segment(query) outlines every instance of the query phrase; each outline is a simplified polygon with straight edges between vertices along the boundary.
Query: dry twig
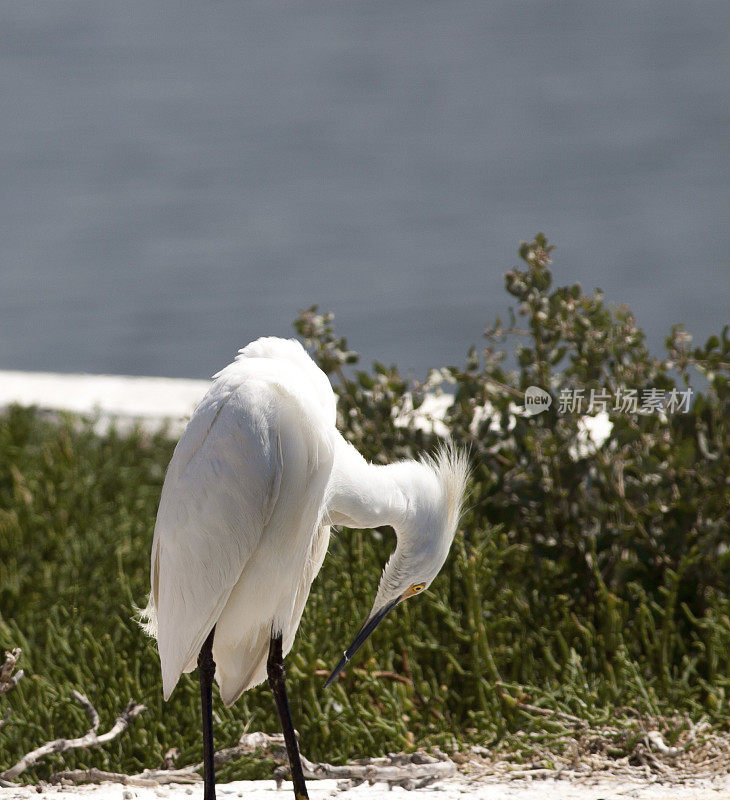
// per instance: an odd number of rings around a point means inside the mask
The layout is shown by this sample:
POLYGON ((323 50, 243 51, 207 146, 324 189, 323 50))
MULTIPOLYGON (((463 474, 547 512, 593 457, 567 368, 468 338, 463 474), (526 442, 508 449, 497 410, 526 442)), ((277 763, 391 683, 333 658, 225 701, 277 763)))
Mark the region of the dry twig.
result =
POLYGON ((18 660, 22 652, 20 648, 16 648, 9 652, 5 653, 5 661, 0 668, 0 696, 5 694, 15 687, 20 680, 24 677, 24 671, 20 670, 13 675, 14 670, 18 660))
POLYGON ((549 718, 551 722, 562 721, 566 725, 562 731, 523 731, 512 735, 495 748, 473 746, 464 761, 464 770, 472 780, 512 780, 521 778, 568 777, 572 780, 588 780, 598 775, 609 775, 684 783, 687 779, 712 778, 730 772, 730 735, 712 729, 707 721, 694 724, 687 718, 649 718, 636 713, 592 728, 590 722, 560 711, 556 713, 534 706, 517 703, 524 711, 549 718), (523 763, 527 755, 533 762, 528 766, 523 763))
MULTIPOLYGON (((312 763, 302 755, 302 763, 305 777, 311 780, 331 778, 361 781, 380 782, 411 787, 419 787, 436 780, 455 774, 456 765, 442 753, 439 758, 423 753, 401 755, 391 755, 385 758, 363 759, 356 763, 340 766, 323 763, 312 763)), ((179 769, 146 770, 141 773, 130 776, 98 770, 76 770, 60 772, 52 776, 51 782, 72 784, 106 781, 138 786, 152 786, 170 783, 189 783, 201 781, 202 762, 179 769)), ((289 770, 284 740, 281 734, 270 735, 259 732, 243 734, 237 746, 219 751, 215 754, 215 762, 217 766, 247 755, 255 754, 274 760, 278 765, 273 777, 280 783, 288 776, 289 770)))
MULTIPOLYGON (((433 781, 453 775, 456 771, 456 765, 442 753, 439 758, 420 752, 410 754, 391 755, 381 758, 361 759, 354 763, 343 765, 310 762, 305 756, 301 756, 302 765, 305 778, 312 780, 329 779, 380 782, 411 787, 422 786, 433 781)), ((261 733, 243 734, 237 748, 231 748, 246 753, 263 752, 279 764, 273 776, 279 783, 289 776, 289 765, 282 734, 269 735, 261 733)))
MULTIPOLYGON (((348 764, 340 766, 323 763, 313 763, 302 757, 304 776, 309 779, 329 779, 350 780, 359 782, 382 783, 410 788, 420 788, 434 781, 449 777, 456 773, 456 764, 448 758, 442 760, 424 753, 417 752, 412 754, 390 755, 386 758, 362 759, 360 763, 348 764)), ((288 763, 279 767, 275 771, 274 776, 279 782, 289 775, 288 763)))
POLYGON ((587 721, 556 709, 548 709, 532 705, 518 700, 515 705, 522 710, 540 715, 549 718, 556 718, 580 728, 588 728, 590 727, 587 721))
POLYGON ((91 728, 84 736, 74 739, 58 739, 47 743, 23 756, 16 764, 0 774, 0 778, 7 781, 17 778, 20 774, 46 756, 55 753, 62 753, 73 749, 98 747, 108 743, 120 735, 139 714, 145 710, 144 706, 130 701, 124 712, 118 717, 110 730, 106 734, 98 735, 99 717, 97 712, 86 696, 79 692, 73 691, 73 698, 83 706, 90 718, 91 728))
POLYGON ((86 770, 81 769, 61 771, 51 776, 49 783, 66 785, 109 782, 141 787, 154 787, 166 784, 179 784, 200 782, 202 778, 191 766, 177 770, 167 770, 161 769, 145 770, 141 773, 134 775, 110 772, 94 768, 86 770))
MULTIPOLYGON (((411 686, 414 682, 408 676, 399 674, 392 671, 382 670, 367 671, 363 669, 352 669, 353 675, 360 675, 383 680, 389 680, 411 686)), ((331 671, 324 669, 315 669, 314 674, 318 677, 328 677, 331 671)), ((341 674, 346 677, 346 671, 341 674)))

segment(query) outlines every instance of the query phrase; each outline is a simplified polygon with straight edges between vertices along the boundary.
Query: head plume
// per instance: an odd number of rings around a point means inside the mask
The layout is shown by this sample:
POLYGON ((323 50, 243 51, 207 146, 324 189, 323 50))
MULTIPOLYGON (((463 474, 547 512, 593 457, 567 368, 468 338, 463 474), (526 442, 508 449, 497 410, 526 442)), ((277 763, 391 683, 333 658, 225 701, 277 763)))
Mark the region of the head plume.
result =
POLYGON ((461 516, 467 491, 467 487, 470 471, 468 456, 465 450, 461 450, 449 443, 440 445, 433 456, 429 455, 421 457, 421 462, 435 473, 443 492, 446 512, 445 528, 450 534, 449 545, 453 539, 461 516))
POLYGON ((414 584, 428 586, 437 575, 444 563, 457 529, 466 494, 469 472, 469 463, 466 453, 449 444, 440 446, 434 454, 422 457, 419 462, 402 462, 403 470, 400 481, 408 510, 401 528, 397 530, 398 543, 382 574, 372 612, 399 597, 414 584))

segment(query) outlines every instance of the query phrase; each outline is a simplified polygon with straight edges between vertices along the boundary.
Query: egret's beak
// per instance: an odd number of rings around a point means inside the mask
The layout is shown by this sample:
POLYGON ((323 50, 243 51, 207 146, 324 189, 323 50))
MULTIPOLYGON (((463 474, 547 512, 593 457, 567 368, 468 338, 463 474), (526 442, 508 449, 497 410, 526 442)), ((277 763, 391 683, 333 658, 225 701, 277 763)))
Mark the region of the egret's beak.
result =
POLYGON ((396 605, 408 595, 407 592, 396 598, 371 615, 366 621, 357 634, 354 640, 330 675, 325 684, 325 689, 331 684, 379 624, 396 605))

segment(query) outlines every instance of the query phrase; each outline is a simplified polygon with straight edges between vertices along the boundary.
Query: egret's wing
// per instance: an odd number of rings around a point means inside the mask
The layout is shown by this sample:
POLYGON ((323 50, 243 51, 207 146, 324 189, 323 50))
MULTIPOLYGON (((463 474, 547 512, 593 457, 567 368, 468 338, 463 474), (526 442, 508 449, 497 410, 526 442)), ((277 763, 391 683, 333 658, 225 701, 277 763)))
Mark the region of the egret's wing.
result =
POLYGON ((218 382, 197 409, 176 448, 165 479, 156 523, 152 552, 152 601, 156 609, 158 644, 162 667, 164 696, 169 697, 182 672, 193 669, 201 646, 218 618, 246 563, 257 546, 277 496, 281 474, 280 450, 276 428, 264 412, 266 404, 253 401, 249 386, 245 398, 238 387, 218 382))

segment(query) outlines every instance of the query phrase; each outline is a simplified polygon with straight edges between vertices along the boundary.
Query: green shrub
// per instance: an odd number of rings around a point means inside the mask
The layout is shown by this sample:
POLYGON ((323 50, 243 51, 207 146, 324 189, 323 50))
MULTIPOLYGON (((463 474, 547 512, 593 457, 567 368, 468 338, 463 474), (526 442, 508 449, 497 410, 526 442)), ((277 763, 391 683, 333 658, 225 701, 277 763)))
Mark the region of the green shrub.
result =
MULTIPOLYGON (((323 692, 324 678, 370 608, 380 570, 393 545, 392 531, 342 531, 334 536, 288 661, 290 696, 304 752, 311 758, 336 761, 432 743, 494 742, 534 722, 520 710, 520 700, 603 722, 626 706, 649 715, 684 713, 727 726, 730 673, 730 520, 730 341, 728 329, 694 350, 682 328, 673 329, 663 359, 651 355, 629 310, 608 308, 599 292, 586 296, 578 286, 552 288, 547 241, 541 235, 520 250, 524 266, 506 273, 506 288, 518 305, 506 328, 498 321, 487 330, 484 352, 471 348, 464 366, 434 370, 423 383, 408 382, 394 366, 360 370, 357 355, 333 332, 331 315, 304 311, 294 326, 339 392, 339 428, 370 459, 381 462, 434 447, 436 436, 407 415, 429 393, 453 393, 444 421, 456 443, 469 448, 474 470, 471 494, 451 558, 428 593, 387 618, 342 679, 323 692), (632 389, 682 390, 695 380, 694 400, 688 412, 632 414, 606 408, 611 433, 599 447, 586 438, 583 413, 560 413, 563 392, 632 389), (516 413, 531 384, 550 391, 552 406, 535 417, 516 413)), ((148 589, 148 555, 159 492, 173 445, 165 435, 95 433, 93 421, 49 420, 31 410, 14 408, 0 418, 0 647, 22 646, 26 678, 0 701, 13 715, 0 732, 0 772, 33 747, 53 737, 78 735, 88 727, 83 710, 68 700, 71 688, 83 690, 95 704, 106 727, 131 697, 149 707, 125 735, 103 750, 70 753, 38 766, 27 778, 43 777, 58 769, 91 766, 129 772, 158 765, 169 747, 181 748, 180 764, 199 760, 199 715, 196 676, 185 676, 169 704, 162 704, 158 654, 132 620, 148 589)), ((272 732, 279 728, 267 689, 249 691, 231 710, 215 705, 216 745, 231 746, 245 726, 272 732)), ((268 775, 268 766, 245 760, 224 768, 222 778, 268 775)))

